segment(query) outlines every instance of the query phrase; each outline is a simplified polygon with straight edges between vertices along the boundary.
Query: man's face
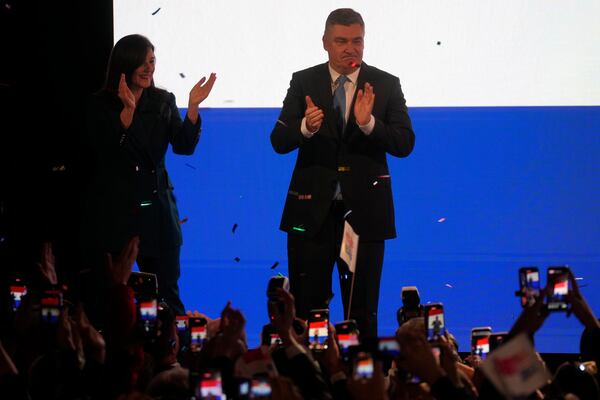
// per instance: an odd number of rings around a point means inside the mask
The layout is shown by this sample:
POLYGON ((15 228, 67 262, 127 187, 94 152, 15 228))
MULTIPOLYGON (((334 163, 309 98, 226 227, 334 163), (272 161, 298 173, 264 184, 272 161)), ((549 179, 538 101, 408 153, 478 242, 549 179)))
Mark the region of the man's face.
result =
POLYGON ((329 56, 329 63, 337 72, 346 75, 351 73, 359 67, 362 61, 364 46, 364 28, 359 24, 354 24, 347 26, 336 24, 327 28, 323 37, 323 45, 329 56))

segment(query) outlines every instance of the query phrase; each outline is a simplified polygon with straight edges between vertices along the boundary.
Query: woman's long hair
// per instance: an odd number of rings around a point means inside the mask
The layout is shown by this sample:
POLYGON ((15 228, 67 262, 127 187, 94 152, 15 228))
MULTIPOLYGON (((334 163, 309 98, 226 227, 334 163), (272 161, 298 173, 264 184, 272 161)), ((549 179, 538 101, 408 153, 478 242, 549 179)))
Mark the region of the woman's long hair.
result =
MULTIPOLYGON (((103 90, 114 93, 118 92, 119 83, 121 74, 124 73, 128 84, 130 84, 132 73, 145 62, 148 49, 154 50, 154 46, 149 39, 144 36, 137 34, 131 34, 123 37, 115 44, 111 52, 105 79, 103 90)), ((154 87, 154 82, 152 79, 151 87, 154 87)))

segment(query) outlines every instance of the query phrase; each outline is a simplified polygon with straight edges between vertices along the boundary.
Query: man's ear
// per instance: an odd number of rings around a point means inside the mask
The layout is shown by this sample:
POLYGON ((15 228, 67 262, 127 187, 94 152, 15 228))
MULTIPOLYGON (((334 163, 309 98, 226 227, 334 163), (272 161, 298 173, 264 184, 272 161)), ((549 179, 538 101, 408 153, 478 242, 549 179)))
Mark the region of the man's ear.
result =
POLYGON ((322 38, 322 41, 324 50, 328 51, 327 45, 326 42, 326 35, 324 34, 322 38))

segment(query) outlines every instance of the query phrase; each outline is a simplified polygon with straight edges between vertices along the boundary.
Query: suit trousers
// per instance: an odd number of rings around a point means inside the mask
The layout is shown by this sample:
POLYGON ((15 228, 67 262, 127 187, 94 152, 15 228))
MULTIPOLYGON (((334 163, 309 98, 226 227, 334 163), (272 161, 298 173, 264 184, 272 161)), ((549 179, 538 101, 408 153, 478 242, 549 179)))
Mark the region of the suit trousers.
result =
MULTIPOLYGON (((290 290, 295 299, 297 317, 307 319, 311 309, 328 308, 332 295, 332 276, 334 264, 337 264, 338 277, 340 282, 344 312, 344 319, 347 315, 353 275, 344 261, 339 258, 344 226, 344 216, 346 209, 342 200, 334 200, 322 227, 315 237, 306 237, 293 233, 288 233, 287 241, 290 290)), ((384 241, 363 241, 359 240, 350 318, 356 320, 362 338, 377 336, 377 317, 380 283, 384 252, 384 241)))

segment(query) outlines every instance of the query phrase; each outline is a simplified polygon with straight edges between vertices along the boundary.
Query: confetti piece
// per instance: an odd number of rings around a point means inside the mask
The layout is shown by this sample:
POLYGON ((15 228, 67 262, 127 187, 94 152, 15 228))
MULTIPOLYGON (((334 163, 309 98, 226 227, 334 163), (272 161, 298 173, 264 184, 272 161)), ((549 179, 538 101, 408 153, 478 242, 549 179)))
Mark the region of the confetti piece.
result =
POLYGON ((12 7, 11 4, 5 3, 5 8, 9 10, 11 10, 12 7))
POLYGON ((140 204, 141 208, 142 207, 150 206, 152 203, 152 201, 142 201, 140 204))
POLYGON ((66 170, 66 167, 63 165, 59 166, 52 167, 52 172, 61 172, 66 170))
POLYGON ((277 260, 271 267, 271 269, 275 269, 279 264, 279 263, 277 260))
POLYGON ((236 224, 235 222, 232 228, 232 233, 236 233, 235 232, 238 226, 237 222, 236 224))
POLYGON ((352 213, 352 210, 348 210, 344 215, 343 217, 345 220, 347 216, 352 213))
POLYGON ((376 178, 383 179, 389 179, 390 177, 389 173, 388 175, 381 175, 376 178))
POLYGON ((453 288, 453 286, 447 283, 444 285, 449 288, 453 288))
POLYGON ((278 119, 277 122, 278 123, 284 126, 285 127, 289 126, 288 125, 282 121, 278 119))
POLYGON ((378 183, 378 181, 374 181, 373 184, 373 186, 376 186, 378 183))
POLYGON ((197 168, 192 165, 188 163, 185 163, 186 166, 192 169, 197 170, 195 169, 197 168))
POLYGON ((239 257, 235 257, 234 260, 234 261, 239 262, 240 262, 240 258, 239 257))
POLYGON ((575 280, 580 281, 578 280, 582 280, 585 278, 581 277, 576 277, 575 280))
POLYGON ((444 217, 441 218, 437 220, 438 223, 442 223, 446 221, 446 218, 444 217))
POLYGON ((307 231, 306 230, 305 228, 301 227, 293 227, 292 229, 296 231, 303 232, 307 231))
POLYGON ((298 200, 311 200, 312 198, 312 194, 306 194, 302 195, 298 195, 298 200))
POLYGON ((185 78, 185 77, 184 73, 181 73, 180 71, 179 75, 181 78, 185 78))
POLYGON ((160 6, 157 10, 152 13, 152 15, 156 15, 161 9, 160 6))
POLYGON ((180 226, 181 225, 187 222, 189 218, 187 217, 184 218, 180 221, 179 222, 180 226))
POLYGON ((350 172, 351 168, 348 166, 338 166, 338 172, 350 172))

